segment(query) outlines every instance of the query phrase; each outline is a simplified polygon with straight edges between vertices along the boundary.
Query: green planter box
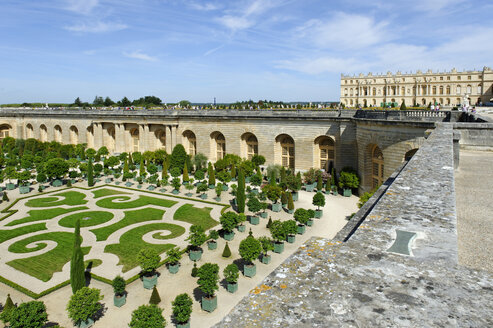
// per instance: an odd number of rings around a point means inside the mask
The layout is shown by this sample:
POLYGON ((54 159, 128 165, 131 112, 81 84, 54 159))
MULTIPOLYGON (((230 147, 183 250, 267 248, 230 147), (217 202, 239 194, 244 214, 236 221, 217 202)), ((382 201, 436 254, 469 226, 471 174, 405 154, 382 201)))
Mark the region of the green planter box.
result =
POLYGON ((258 189, 255 188, 251 190, 252 193, 256 195, 260 194, 259 193, 258 189))
POLYGON ((140 184, 136 187, 139 189, 143 188, 142 187, 142 185, 140 184))
POLYGON ((315 218, 321 218, 323 214, 323 210, 315 210, 315 218))
POLYGON ((301 235, 305 233, 306 230, 306 226, 304 225, 298 225, 297 229, 297 233, 301 235))
POLYGON ((158 190, 163 193, 167 192, 168 191, 164 188, 162 188, 158 190))
POLYGON ((199 261, 201 259, 202 251, 200 250, 192 250, 189 252, 189 256, 190 260, 194 261, 199 261))
POLYGON ((119 307, 123 306, 126 302, 126 295, 124 294, 120 296, 114 295, 113 301, 114 299, 114 306, 119 307))
POLYGON ((7 183, 6 186, 6 190, 14 190, 15 188, 15 184, 11 183, 7 183))
POLYGON ((114 180, 111 178, 106 178, 105 181, 105 183, 110 183, 114 180))
POLYGON ((309 221, 308 219, 307 226, 311 227, 312 226, 313 226, 314 221, 311 219, 309 221))
POLYGON ((161 165, 157 165, 157 170, 158 172, 162 172, 163 166, 161 165))
POLYGON ((62 181, 57 179, 58 180, 54 180, 52 184, 54 187, 59 187, 63 185, 63 182, 62 181))
POLYGON ((245 183, 250 183, 250 177, 245 177, 245 183))
POLYGON ((266 212, 262 212, 261 211, 260 216, 265 219, 266 217, 267 219, 268 213, 266 212))
POLYGON ((288 210, 286 211, 290 214, 293 214, 294 212, 294 210, 288 210))
POLYGON ((153 191, 157 188, 153 185, 150 185, 150 187, 149 185, 147 189, 151 191, 153 191))
POLYGON ((238 289, 238 283, 231 283, 227 282, 227 291, 231 293, 235 293, 238 289))
POLYGON ((279 203, 273 203, 272 206, 272 211, 275 212, 280 212, 282 208, 282 205, 279 203))
POLYGON ((209 241, 208 244, 208 248, 209 250, 213 250, 217 249, 217 242, 215 241, 209 241))
POLYGON ((168 270, 171 274, 175 274, 178 273, 180 266, 180 264, 178 263, 174 264, 168 264, 168 270))
POLYGON ((87 328, 92 327, 94 323, 93 319, 90 318, 85 321, 81 322, 77 325, 80 328, 87 328))
POLYGON ((274 250, 272 250, 276 253, 281 254, 284 250, 284 243, 282 242, 274 242, 274 250))
POLYGON ((299 199, 299 195, 298 192, 292 192, 292 195, 293 201, 297 201, 299 199))
POLYGON ((287 238, 287 242, 290 243, 294 243, 296 239, 296 236, 294 235, 288 235, 287 238))
POLYGON ((228 191, 229 188, 228 185, 224 184, 222 186, 222 190, 224 191, 228 191))
POLYGON ((250 223, 253 225, 258 225, 259 223, 259 217, 257 216, 250 216, 250 223))
POLYGON ((352 194, 352 190, 350 189, 343 189, 343 196, 348 197, 350 197, 352 194))
POLYGON ((221 200, 221 198, 219 197, 214 197, 214 200, 218 202, 222 201, 221 200))
POLYGON ((188 322, 184 323, 176 323, 176 328, 190 328, 190 319, 188 322))
POLYGON ((332 189, 332 191, 333 195, 337 196, 338 195, 338 191, 336 187, 334 186, 332 189))
POLYGON ((315 185, 313 184, 306 184, 305 186, 305 190, 308 192, 313 192, 315 187, 315 185))
POLYGON ((214 296, 210 298, 204 297, 202 297, 201 308, 206 311, 209 312, 213 312, 217 307, 217 296, 214 296))
POLYGON ((173 189, 172 192, 172 194, 176 194, 175 195, 179 194, 179 190, 175 189, 173 189))
POLYGON ((215 187, 215 185, 213 184, 211 184, 209 185, 208 186, 209 189, 214 189, 215 187))
POLYGON ((239 225, 238 227, 237 225, 237 230, 240 232, 245 232, 246 228, 246 226, 244 225, 239 225))
POLYGON ((256 274, 256 265, 254 264, 252 265, 244 265, 244 271, 243 269, 244 276, 249 277, 254 277, 256 274))
POLYGON ((223 236, 225 240, 229 241, 233 240, 235 234, 234 231, 230 231, 232 232, 224 232, 223 236))
POLYGON ((262 255, 261 262, 264 264, 269 264, 271 261, 271 255, 264 255, 266 254, 262 255))
POLYGON ((20 194, 25 194, 30 192, 30 186, 20 186, 19 188, 20 194))
POLYGON ((207 194, 204 193, 200 195, 200 198, 203 199, 207 199, 207 194))
POLYGON ((153 287, 157 285, 157 279, 158 277, 156 273, 155 275, 150 277, 144 276, 143 277, 143 285, 145 289, 153 289, 153 287))
POLYGON ((130 187, 134 184, 130 182, 126 182, 125 185, 126 187, 130 187))

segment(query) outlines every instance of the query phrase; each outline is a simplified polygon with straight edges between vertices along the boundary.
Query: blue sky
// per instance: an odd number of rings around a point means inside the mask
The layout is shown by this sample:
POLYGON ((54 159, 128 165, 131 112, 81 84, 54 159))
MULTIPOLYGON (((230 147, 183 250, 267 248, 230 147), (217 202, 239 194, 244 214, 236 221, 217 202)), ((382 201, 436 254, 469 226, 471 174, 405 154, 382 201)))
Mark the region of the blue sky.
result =
POLYGON ((131 99, 154 94, 169 103, 185 99, 195 102, 211 102, 215 96, 218 102, 266 99, 289 101, 326 101, 339 99, 340 74, 397 71, 468 69, 480 69, 484 66, 493 66, 493 2, 486 0, 396 0, 392 1, 332 0, 242 0, 235 1, 157 0, 0 0, 0 103, 41 101, 46 102, 71 102, 77 97, 90 102, 97 96, 109 96, 116 101, 126 96, 131 99))

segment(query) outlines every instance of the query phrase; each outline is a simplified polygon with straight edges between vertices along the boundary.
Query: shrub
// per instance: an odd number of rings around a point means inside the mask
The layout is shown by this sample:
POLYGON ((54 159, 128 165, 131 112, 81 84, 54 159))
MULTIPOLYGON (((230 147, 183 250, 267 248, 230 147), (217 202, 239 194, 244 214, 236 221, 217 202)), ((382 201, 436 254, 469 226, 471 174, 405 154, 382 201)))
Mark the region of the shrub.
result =
POLYGON ((204 231, 203 227, 199 225, 192 225, 189 232, 189 236, 186 240, 190 242, 191 248, 196 250, 199 249, 202 244, 207 240, 207 236, 204 231))
POLYGON ((90 157, 88 164, 87 172, 88 186, 90 187, 94 186, 94 182, 93 169, 92 159, 90 157))
POLYGON ((39 301, 31 301, 24 303, 20 304, 17 308, 13 308, 10 313, 9 323, 10 323, 9 327, 14 328, 39 328, 44 327, 48 320, 48 316, 46 312, 46 308, 43 302, 39 301))
POLYGON ((43 183, 45 182, 47 178, 46 174, 45 174, 42 172, 41 172, 37 174, 36 179, 38 183, 43 183))
POLYGON ((323 187, 323 182, 322 177, 320 174, 317 178, 317 191, 321 191, 323 187))
POLYGON ((196 189, 197 191, 197 193, 205 193, 208 189, 208 187, 206 183, 202 182, 198 184, 196 189))
POLYGON ((297 225, 295 220, 287 220, 282 223, 285 230, 286 234, 291 235, 295 235, 297 232, 297 225))
POLYGON ((237 226, 238 222, 238 214, 237 214, 233 212, 226 212, 221 215, 220 220, 223 230, 230 232, 237 226))
POLYGON ((257 166, 263 165, 264 164, 266 160, 264 156, 255 154, 254 156, 253 154, 251 161, 257 166))
POLYGON ((270 185, 265 185, 262 190, 266 195, 268 199, 272 201, 273 203, 277 203, 281 195, 282 191, 282 190, 280 187, 271 185, 269 184, 270 185))
POLYGON ((2 200, 5 201, 9 201, 9 199, 6 191, 3 192, 2 200))
POLYGON ((196 263, 194 261, 194 265, 191 272, 191 276, 193 277, 197 277, 198 273, 198 269, 199 270, 196 263))
POLYGON ((290 211, 294 210, 294 205, 292 193, 288 192, 288 203, 287 207, 290 211))
POLYGON ((325 206, 325 196, 319 191, 314 195, 312 200, 312 204, 318 207, 318 211, 319 210, 321 209, 319 208, 325 206))
POLYGON ((237 265, 233 263, 228 265, 224 268, 223 273, 225 280, 229 283, 237 283, 239 276, 239 270, 237 265))
POLYGON ((268 254, 268 251, 272 251, 274 248, 274 246, 271 239, 265 236, 262 236, 258 238, 259 243, 260 242, 262 249, 263 254, 266 255, 268 254))
POLYGON ((215 192, 217 197, 219 198, 221 196, 222 190, 223 185, 220 183, 218 183, 215 188, 215 192))
POLYGON ((252 264, 255 259, 257 259, 260 254, 262 247, 259 241, 252 236, 250 234, 249 236, 240 242, 239 249, 239 253, 240 255, 247 263, 252 264))
POLYGON ((315 216, 315 211, 312 209, 308 209, 307 212, 308 217, 310 218, 314 218, 315 216))
POLYGON ((310 219, 309 214, 307 210, 302 208, 298 208, 294 213, 294 217, 297 222, 303 225, 305 225, 308 221, 310 219))
POLYGON ((247 203, 248 208, 250 212, 256 213, 260 211, 261 209, 261 204, 259 200, 255 197, 251 197, 247 203))
POLYGON ((358 206, 358 208, 360 208, 371 198, 378 188, 375 188, 375 189, 369 192, 365 192, 359 199, 358 206))
POLYGON ((74 294, 71 297, 67 306, 68 315, 72 320, 76 324, 83 322, 95 315, 101 307, 99 301, 103 299, 103 295, 100 295, 100 290, 98 289, 83 287, 74 294))
POLYGON ((170 175, 175 178, 179 177, 181 174, 181 169, 177 167, 174 167, 170 169, 170 175))
POLYGON ((216 184, 215 173, 214 168, 213 170, 212 164, 213 163, 209 162, 208 167, 208 184, 210 185, 214 185, 216 184))
POLYGON ((231 167, 231 178, 234 179, 235 179, 237 174, 236 169, 235 163, 233 163, 231 167))
POLYGON ((313 168, 311 168, 303 174, 304 178, 306 184, 312 184, 317 181, 319 176, 322 174, 320 170, 313 168))
POLYGON ((281 221, 279 220, 273 220, 269 228, 272 238, 278 242, 286 240, 287 234, 285 227, 281 221))
POLYGON ((213 240, 217 240, 219 237, 219 232, 216 230, 213 229, 209 231, 209 239, 213 240))
POLYGON ((238 187, 236 191, 236 196, 238 212, 240 213, 244 213, 245 209, 245 202, 246 198, 245 193, 245 179, 244 174, 242 170, 240 170, 238 176, 238 187))
POLYGON ((73 293, 75 293, 80 289, 85 286, 85 273, 84 264, 83 253, 81 249, 81 245, 82 239, 80 235, 80 218, 75 222, 74 237, 74 243, 72 256, 70 266, 70 281, 73 293))
POLYGON ((153 288, 153 289, 149 302, 151 304, 157 305, 158 304, 161 302, 161 299, 157 289, 155 285, 153 288))
POLYGON ((180 260, 182 255, 178 247, 174 247, 170 249, 169 249, 166 254, 167 254, 167 259, 166 257, 165 263, 172 265, 178 264, 180 260))
POLYGON ((208 297, 214 297, 215 292, 218 288, 219 274, 218 276, 219 269, 219 265, 210 263, 205 263, 199 268, 198 275, 199 278, 197 282, 201 291, 208 297))
POLYGON ((119 275, 115 277, 112 282, 112 286, 115 294, 120 296, 124 294, 126 285, 124 278, 119 275))
POLYGON ((141 267, 143 275, 148 275, 153 274, 156 269, 159 265, 160 259, 160 257, 154 249, 150 248, 144 248, 139 252, 138 257, 138 261, 141 267))
POLYGON ((345 189, 354 189, 359 187, 359 179, 356 173, 353 172, 341 171, 339 179, 339 187, 345 189))
POLYGON ((281 195, 281 203, 283 204, 287 204, 288 202, 288 197, 286 192, 282 192, 281 195))
POLYGON ((170 169, 177 168, 179 168, 180 172, 182 171, 188 155, 187 155, 183 145, 179 144, 177 144, 173 149, 173 150, 170 156, 170 160, 169 165, 170 169))
POLYGON ((223 251, 222 256, 222 257, 227 258, 228 258, 232 255, 231 252, 228 242, 227 241, 223 251))
POLYGON ((286 184, 287 188, 293 192, 295 192, 301 189, 301 181, 298 181, 297 177, 295 175, 291 174, 286 177, 286 184))
POLYGON ((176 177, 172 179, 171 183, 173 187, 175 190, 179 190, 181 186, 181 183, 180 178, 176 177))
POLYGON ((194 177, 196 180, 200 180, 204 179, 205 175, 204 171, 201 169, 200 169, 196 171, 195 170, 194 177))
POLYGON ((189 321, 192 312, 192 308, 193 302, 191 298, 188 294, 184 293, 179 295, 178 295, 172 303, 172 310, 174 318, 178 324, 183 324, 189 321))
POLYGON ((11 313, 16 307, 13 302, 10 296, 10 294, 8 294, 5 304, 4 304, 2 312, 0 314, 0 320, 1 320, 5 323, 9 322, 11 313))
POLYGON ((272 224, 272 220, 270 216, 267 224, 266 227, 268 230, 270 228, 272 224))
POLYGON ((132 316, 131 321, 128 326, 131 328, 162 328, 166 326, 166 321, 163 316, 162 313, 163 310, 153 304, 149 305, 142 305, 138 308, 132 312, 132 316))

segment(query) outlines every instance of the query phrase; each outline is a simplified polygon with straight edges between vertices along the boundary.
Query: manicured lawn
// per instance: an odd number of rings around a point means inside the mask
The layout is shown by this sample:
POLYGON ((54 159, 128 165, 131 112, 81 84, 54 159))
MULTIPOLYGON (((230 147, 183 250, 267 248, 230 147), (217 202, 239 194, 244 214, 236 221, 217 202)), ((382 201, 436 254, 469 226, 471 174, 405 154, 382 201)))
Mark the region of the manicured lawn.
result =
POLYGON ((65 217, 59 221, 59 225, 70 228, 75 228, 75 222, 80 218, 80 227, 86 227, 98 225, 110 221, 114 217, 113 213, 104 211, 90 211, 86 212, 82 212, 73 214, 65 217))
POLYGON ((49 197, 37 198, 31 199, 26 202, 26 206, 31 207, 50 207, 64 205, 82 205, 87 203, 87 200, 84 200, 85 194, 79 192, 73 191, 69 191, 61 193, 49 197), (55 196, 60 196, 65 199, 58 200, 58 197, 52 197, 55 196))
POLYGON ((89 208, 83 206, 79 206, 81 207, 76 207, 67 209, 61 208, 55 208, 39 210, 32 210, 28 211, 29 216, 21 219, 15 220, 5 225, 7 226, 12 226, 24 223, 31 222, 47 220, 54 218, 60 215, 80 210, 84 210, 89 208))
POLYGON ((159 239, 170 239, 175 238, 185 233, 185 228, 177 225, 165 223, 154 223, 139 227, 138 227, 126 232, 121 236, 119 244, 106 245, 105 252, 116 254, 120 260, 119 265, 123 265, 123 273, 139 265, 137 258, 140 250, 144 248, 151 248, 160 254, 175 246, 174 244, 151 244, 147 243, 142 240, 143 235, 153 231, 162 230, 166 230, 171 231, 171 234, 167 236, 159 236, 159 239))
POLYGON ((138 199, 126 202, 124 201, 131 198, 128 196, 118 196, 105 198, 98 201, 96 203, 97 206, 110 209, 125 209, 136 208, 148 205, 152 205, 164 207, 168 208, 172 206, 178 202, 170 200, 140 195, 138 199), (118 200, 115 202, 113 201, 118 200))
POLYGON ((14 229, 10 230, 0 230, 0 243, 2 243, 10 239, 26 234, 47 229, 46 227, 46 223, 39 223, 37 224, 29 225, 14 229))
POLYGON ((94 268, 102 264, 102 260, 98 259, 89 259, 84 261, 84 266, 86 269, 89 268, 89 264, 90 266, 90 268, 94 268))
POLYGON ((206 230, 207 230, 215 226, 220 223, 211 218, 210 212, 213 208, 196 208, 191 204, 184 204, 179 208, 175 211, 173 219, 176 220, 186 222, 192 224, 200 225, 206 230))
MULTIPOLYGON (((42 241, 49 240, 55 241, 57 244, 55 248, 45 253, 36 256, 14 260, 7 263, 9 265, 18 270, 44 281, 50 280, 54 273, 62 270, 63 266, 71 259, 74 240, 74 234, 69 232, 52 232, 30 237, 19 241, 13 244, 9 248, 9 252, 20 253, 26 253, 35 251, 46 248, 47 244, 42 241), (39 245, 32 248, 27 248, 26 245, 40 241, 39 245)), ((90 247, 83 247, 83 251, 86 255, 89 251, 90 247)))
POLYGON ((128 195, 129 193, 112 189, 102 188, 104 189, 100 189, 92 191, 93 195, 94 193, 94 198, 98 198, 111 195, 128 195))
POLYGON ((125 211, 125 215, 124 218, 114 224, 104 227, 96 229, 90 231, 95 234, 98 241, 106 240, 110 235, 120 229, 132 224, 149 221, 158 220, 162 220, 165 211, 151 208, 147 208, 138 210, 130 211, 125 211))

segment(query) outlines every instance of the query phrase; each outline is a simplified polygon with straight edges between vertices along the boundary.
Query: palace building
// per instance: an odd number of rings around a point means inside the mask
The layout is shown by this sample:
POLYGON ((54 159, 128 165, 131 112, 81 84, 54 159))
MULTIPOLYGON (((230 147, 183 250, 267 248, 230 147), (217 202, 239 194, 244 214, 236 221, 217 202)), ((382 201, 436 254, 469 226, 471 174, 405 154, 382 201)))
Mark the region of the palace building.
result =
POLYGON ((341 75, 340 103, 348 107, 370 107, 395 106, 404 103, 408 106, 426 106, 430 104, 437 104, 447 107, 459 106, 463 104, 478 105, 490 102, 493 97, 493 70, 487 66, 480 71, 466 71, 460 72, 453 68, 450 72, 434 72, 430 70, 424 73, 419 70, 415 73, 406 74, 399 72, 393 74, 389 72, 385 75, 361 74, 357 76, 341 75))

